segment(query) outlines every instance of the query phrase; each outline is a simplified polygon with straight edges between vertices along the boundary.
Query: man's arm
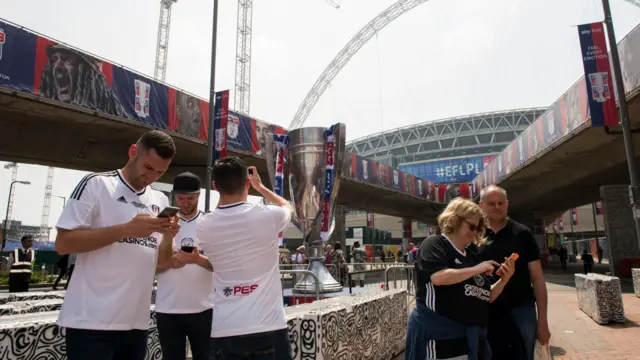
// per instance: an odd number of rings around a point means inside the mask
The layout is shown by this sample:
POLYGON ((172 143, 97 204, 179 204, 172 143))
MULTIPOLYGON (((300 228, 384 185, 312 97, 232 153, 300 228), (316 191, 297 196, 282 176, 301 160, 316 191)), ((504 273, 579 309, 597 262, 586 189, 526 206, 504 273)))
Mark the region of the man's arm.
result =
POLYGON ((256 189, 269 203, 274 203, 275 205, 287 208, 293 214, 293 209, 288 201, 282 197, 276 194, 262 184, 260 184, 260 188, 256 189))
POLYGON ((96 250, 109 245, 125 237, 127 232, 125 224, 118 225, 104 228, 90 229, 79 229, 69 230, 57 227, 57 234, 55 242, 56 251, 61 255, 76 253, 82 253, 96 250))
POLYGON ((540 260, 528 262, 528 268, 530 275, 534 291, 538 312, 538 321, 541 322, 547 323, 547 311, 548 299, 546 286, 540 260))

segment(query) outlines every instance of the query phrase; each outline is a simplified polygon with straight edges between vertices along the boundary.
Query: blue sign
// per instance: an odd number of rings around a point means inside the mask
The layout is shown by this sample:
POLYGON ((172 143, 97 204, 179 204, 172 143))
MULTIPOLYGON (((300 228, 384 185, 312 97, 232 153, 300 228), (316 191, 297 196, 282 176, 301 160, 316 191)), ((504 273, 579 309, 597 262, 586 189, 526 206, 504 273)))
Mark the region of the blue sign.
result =
POLYGON ((436 183, 453 183, 468 182, 474 179, 483 169, 484 161, 487 157, 480 156, 469 158, 461 158, 412 164, 400 165, 401 170, 436 183))

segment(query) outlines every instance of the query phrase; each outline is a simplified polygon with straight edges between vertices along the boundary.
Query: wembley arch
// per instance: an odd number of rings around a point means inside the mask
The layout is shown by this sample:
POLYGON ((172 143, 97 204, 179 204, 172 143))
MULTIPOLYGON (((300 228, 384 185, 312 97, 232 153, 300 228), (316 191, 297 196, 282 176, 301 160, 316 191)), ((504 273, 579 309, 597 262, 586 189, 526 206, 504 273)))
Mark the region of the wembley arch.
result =
MULTIPOLYGON (((317 80, 300 105, 288 129, 293 129, 302 126, 306 120, 314 106, 332 81, 353 56, 376 34, 396 19, 405 13, 428 1, 429 0, 399 0, 380 13, 356 33, 334 58, 325 69, 317 80)), ((640 7, 640 0, 624 0, 628 3, 640 7)))

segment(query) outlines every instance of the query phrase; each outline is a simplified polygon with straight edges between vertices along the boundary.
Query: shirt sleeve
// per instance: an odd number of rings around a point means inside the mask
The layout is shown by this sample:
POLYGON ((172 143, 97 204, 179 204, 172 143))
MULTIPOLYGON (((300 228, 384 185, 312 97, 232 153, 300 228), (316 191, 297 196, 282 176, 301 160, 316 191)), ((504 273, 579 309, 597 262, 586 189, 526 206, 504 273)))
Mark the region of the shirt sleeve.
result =
POLYGON ((207 222, 206 219, 208 215, 205 215, 200 217, 200 218, 196 220, 196 236, 198 240, 199 250, 203 251, 205 256, 210 256, 211 252, 210 246, 211 242, 209 240, 209 233, 206 226, 207 222))
POLYGON ((81 228, 89 228, 92 224, 93 220, 97 213, 100 192, 102 185, 101 180, 94 174, 90 174, 81 180, 71 194, 56 225, 57 229, 73 230, 81 228))
POLYGON ((266 207, 271 215, 272 215, 276 232, 279 233, 285 230, 289 223, 291 219, 291 212, 288 207, 284 207, 275 205, 267 205, 266 207))
POLYGON ((520 254, 523 256, 523 260, 528 263, 534 261, 540 260, 540 250, 534 235, 529 229, 525 229, 521 231, 520 237, 522 238, 524 245, 524 254, 520 254))
POLYGON ((433 274, 444 269, 448 268, 448 258, 445 249, 441 240, 438 236, 429 236, 421 245, 417 254, 416 269, 425 275, 426 279, 430 279, 433 274))

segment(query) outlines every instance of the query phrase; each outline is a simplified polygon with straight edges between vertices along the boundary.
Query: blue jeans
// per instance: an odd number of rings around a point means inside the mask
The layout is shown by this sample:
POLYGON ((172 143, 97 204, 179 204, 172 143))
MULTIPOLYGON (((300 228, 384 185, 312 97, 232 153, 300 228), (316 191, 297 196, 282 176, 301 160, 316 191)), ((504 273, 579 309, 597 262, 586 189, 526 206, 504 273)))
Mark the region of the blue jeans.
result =
POLYGON ((537 312, 535 303, 531 303, 517 307, 511 310, 511 315, 516 326, 521 336, 526 356, 523 360, 533 360, 535 344, 537 336, 537 312))

